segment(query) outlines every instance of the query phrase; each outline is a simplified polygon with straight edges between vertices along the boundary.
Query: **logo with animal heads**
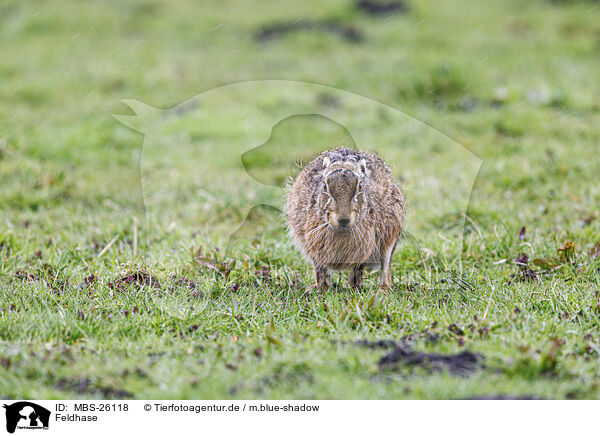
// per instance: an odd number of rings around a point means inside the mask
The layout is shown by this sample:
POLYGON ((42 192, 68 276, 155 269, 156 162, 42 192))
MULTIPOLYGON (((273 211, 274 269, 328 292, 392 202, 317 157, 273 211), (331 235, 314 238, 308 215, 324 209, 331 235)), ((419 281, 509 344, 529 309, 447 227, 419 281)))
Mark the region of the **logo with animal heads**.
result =
POLYGON ((45 408, 37 404, 26 401, 22 401, 8 405, 4 404, 6 419, 6 429, 10 434, 14 433, 16 429, 49 429, 49 421, 51 412, 45 408))

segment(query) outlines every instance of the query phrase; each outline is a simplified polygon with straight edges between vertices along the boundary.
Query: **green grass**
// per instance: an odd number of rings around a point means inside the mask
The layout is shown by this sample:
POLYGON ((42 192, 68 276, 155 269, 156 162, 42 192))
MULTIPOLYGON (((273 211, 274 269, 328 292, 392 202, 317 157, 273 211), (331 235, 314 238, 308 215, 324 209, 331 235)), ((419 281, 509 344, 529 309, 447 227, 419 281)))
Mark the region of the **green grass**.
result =
POLYGON ((598 185, 600 27, 596 2, 572 1, 411 2, 408 12, 378 18, 357 10, 352 1, 279 3, 226 0, 213 5, 193 2, 52 2, 4 2, 0 8, 0 396, 4 398, 468 398, 504 395, 543 398, 599 398, 599 385, 600 258, 592 253, 600 234, 600 189, 598 185), (226 252, 228 238, 255 204, 282 205, 282 186, 296 158, 308 159, 322 146, 353 143, 385 155, 408 194, 410 233, 393 258, 394 288, 386 300, 372 298, 379 273, 371 273, 361 294, 346 289, 343 275, 334 275, 335 288, 321 298, 303 298, 313 274, 285 235, 277 211, 257 209, 226 252), (404 366, 381 371, 377 362, 388 350, 357 345, 360 340, 392 339, 420 351, 447 354, 468 350, 484 355, 482 368, 460 376, 404 366), (296 20, 333 22, 356 29, 362 37, 356 42, 330 30, 301 28, 261 42, 256 38, 262 27, 296 20), (155 124, 149 114, 129 121, 146 136, 125 126, 110 115, 133 115, 121 99, 134 99, 165 110, 191 99, 183 108, 161 112, 155 124), (281 99, 286 84, 252 90, 206 92, 234 82, 274 79, 309 82, 281 99), (525 253, 530 260, 526 268, 514 262, 525 253), (387 105, 379 107, 356 96, 364 96, 387 105), (558 251, 572 240, 575 252, 558 251))

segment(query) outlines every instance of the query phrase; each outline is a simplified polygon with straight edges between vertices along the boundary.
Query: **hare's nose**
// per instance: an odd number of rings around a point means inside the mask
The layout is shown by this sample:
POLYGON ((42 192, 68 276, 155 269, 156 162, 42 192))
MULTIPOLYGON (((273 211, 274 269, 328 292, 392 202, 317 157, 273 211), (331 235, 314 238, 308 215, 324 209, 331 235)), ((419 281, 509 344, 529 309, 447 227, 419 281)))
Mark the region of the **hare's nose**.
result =
POLYGON ((350 223, 350 219, 346 218, 340 218, 342 219, 338 219, 338 223, 341 227, 345 227, 350 223))

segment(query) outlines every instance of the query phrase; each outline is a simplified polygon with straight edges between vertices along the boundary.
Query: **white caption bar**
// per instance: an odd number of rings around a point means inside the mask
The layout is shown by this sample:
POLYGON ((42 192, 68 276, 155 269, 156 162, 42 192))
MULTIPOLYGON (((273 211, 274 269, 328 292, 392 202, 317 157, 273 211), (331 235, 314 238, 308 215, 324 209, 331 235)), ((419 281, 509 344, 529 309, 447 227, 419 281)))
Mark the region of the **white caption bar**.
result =
POLYGON ((139 432, 150 434, 258 434, 262 435, 317 434, 416 434, 471 435, 542 434, 565 434, 596 433, 595 418, 599 403, 591 401, 279 401, 260 400, 254 401, 190 401, 168 400, 106 401, 69 400, 65 401, 5 400, 0 402, 5 405, 0 422, 3 427, 0 434, 6 430, 16 435, 100 435, 139 432), (43 433, 33 432, 45 428, 43 433))

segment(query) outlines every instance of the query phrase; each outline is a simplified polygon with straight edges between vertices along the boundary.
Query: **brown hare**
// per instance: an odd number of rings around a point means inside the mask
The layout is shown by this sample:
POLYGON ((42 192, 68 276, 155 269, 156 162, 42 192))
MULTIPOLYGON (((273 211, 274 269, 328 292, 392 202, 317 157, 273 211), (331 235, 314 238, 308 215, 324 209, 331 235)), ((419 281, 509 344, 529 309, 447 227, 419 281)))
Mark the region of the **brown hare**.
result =
POLYGON ((389 168, 381 158, 374 154, 347 148, 339 148, 321 153, 302 170, 288 188, 286 208, 287 222, 290 233, 299 249, 313 263, 316 279, 316 288, 321 289, 329 287, 329 270, 350 270, 348 282, 352 288, 361 287, 364 268, 381 267, 381 288, 385 290, 391 286, 390 261, 403 228, 406 208, 404 195, 393 179, 389 168))

